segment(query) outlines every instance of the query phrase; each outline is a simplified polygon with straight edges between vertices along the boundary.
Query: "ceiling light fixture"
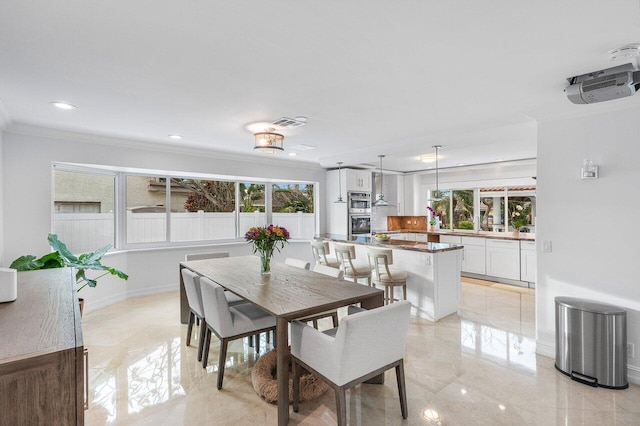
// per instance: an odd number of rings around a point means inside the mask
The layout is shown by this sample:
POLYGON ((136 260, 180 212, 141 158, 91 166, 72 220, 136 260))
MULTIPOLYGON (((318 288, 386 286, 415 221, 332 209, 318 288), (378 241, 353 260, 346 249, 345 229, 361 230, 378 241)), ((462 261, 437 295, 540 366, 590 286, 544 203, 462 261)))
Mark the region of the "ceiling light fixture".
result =
POLYGON ((178 140, 183 139, 183 136, 178 134, 170 134, 167 136, 171 139, 178 140))
POLYGON ((342 189, 341 182, 341 164, 342 166, 343 162, 337 162, 339 169, 338 168, 339 184, 339 195, 338 199, 333 203, 346 203, 343 199, 341 193, 341 187, 342 189))
POLYGON ((65 102, 59 101, 51 101, 50 104, 60 109, 67 110, 73 110, 78 108, 76 106, 65 102))
POLYGON ((386 155, 377 155, 380 159, 380 194, 379 192, 377 199, 371 204, 376 207, 386 206, 390 206, 390 203, 384 199, 384 194, 382 193, 383 189, 383 176, 382 161, 385 156, 386 155))
POLYGON ((435 169, 436 185, 436 189, 433 193, 432 191, 429 201, 440 201, 442 200, 442 196, 439 190, 439 184, 438 161, 438 155, 439 149, 443 146, 439 145, 434 145, 433 148, 435 148, 435 169))
POLYGON ((274 132, 275 128, 268 128, 263 132, 259 132, 254 134, 254 138, 255 144, 254 149, 266 154, 273 154, 285 151, 284 150, 283 145, 284 135, 274 132))
POLYGON ((297 153, 293 152, 289 152, 288 155, 291 156, 297 156, 297 153))

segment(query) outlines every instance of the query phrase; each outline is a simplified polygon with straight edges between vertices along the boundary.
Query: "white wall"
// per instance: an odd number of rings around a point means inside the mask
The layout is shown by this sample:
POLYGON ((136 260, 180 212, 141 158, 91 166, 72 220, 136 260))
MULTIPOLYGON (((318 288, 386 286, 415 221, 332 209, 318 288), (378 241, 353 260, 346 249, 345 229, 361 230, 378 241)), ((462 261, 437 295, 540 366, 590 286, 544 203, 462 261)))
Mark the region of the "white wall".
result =
POLYGON ((536 233, 538 258, 536 305, 538 352, 555 357, 555 340, 554 297, 568 296, 599 300, 628 308, 628 341, 636 345, 636 358, 629 360, 629 379, 640 383, 640 286, 638 264, 638 248, 634 246, 640 239, 640 192, 638 188, 640 181, 640 129, 639 110, 634 109, 589 116, 541 122, 538 131, 537 195, 538 209, 536 233), (580 179, 580 169, 584 159, 592 159, 600 168, 600 179, 580 179), (542 253, 542 243, 545 239, 552 242, 552 253, 542 253))
POLYGON ((3 137, 2 128, 0 125, 0 166, 2 166, 0 169, 0 266, 5 264, 4 255, 4 228, 3 224, 4 222, 3 218, 4 208, 4 187, 3 183, 5 170, 3 160, 3 137))

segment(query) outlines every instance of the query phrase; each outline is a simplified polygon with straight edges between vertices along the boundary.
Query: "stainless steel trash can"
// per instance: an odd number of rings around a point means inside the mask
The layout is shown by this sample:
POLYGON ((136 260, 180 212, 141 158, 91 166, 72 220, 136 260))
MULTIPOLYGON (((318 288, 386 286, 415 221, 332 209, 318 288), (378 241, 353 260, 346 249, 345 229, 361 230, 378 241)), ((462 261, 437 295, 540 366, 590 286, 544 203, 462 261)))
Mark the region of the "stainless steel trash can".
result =
POLYGON ((628 388, 627 374, 627 352, 626 310, 622 308, 589 300, 567 297, 555 297, 556 319, 556 361, 555 365, 558 370, 575 380, 588 385, 617 389, 623 389, 628 388))

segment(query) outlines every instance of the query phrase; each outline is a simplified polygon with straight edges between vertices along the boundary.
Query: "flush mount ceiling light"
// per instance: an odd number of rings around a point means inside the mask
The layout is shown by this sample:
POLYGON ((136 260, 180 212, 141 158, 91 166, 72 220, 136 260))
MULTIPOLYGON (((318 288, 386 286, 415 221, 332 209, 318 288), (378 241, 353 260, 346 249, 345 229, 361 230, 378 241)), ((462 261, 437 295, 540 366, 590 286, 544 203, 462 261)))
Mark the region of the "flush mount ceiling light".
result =
POLYGON ((436 190, 432 193, 430 198, 429 201, 440 201, 442 200, 442 196, 439 190, 439 185, 438 162, 438 155, 439 149, 443 146, 439 145, 434 145, 433 147, 435 150, 435 168, 436 186, 436 190))
POLYGON ((254 134, 254 138, 255 144, 254 149, 266 154, 273 154, 285 151, 284 150, 283 145, 284 135, 274 132, 275 128, 268 128, 263 132, 259 132, 254 134))
POLYGON ((78 108, 76 106, 65 102, 59 101, 52 101, 49 103, 57 108, 65 110, 74 110, 78 108))

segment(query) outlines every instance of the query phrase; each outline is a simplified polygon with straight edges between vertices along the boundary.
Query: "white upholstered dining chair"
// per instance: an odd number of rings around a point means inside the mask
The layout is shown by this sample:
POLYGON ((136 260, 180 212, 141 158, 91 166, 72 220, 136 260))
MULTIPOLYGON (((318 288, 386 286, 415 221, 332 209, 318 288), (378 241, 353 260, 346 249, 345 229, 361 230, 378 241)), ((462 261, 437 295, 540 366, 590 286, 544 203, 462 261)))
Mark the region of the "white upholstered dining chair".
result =
POLYGON ((400 302, 370 310, 363 310, 343 318, 339 327, 323 333, 299 321, 292 321, 291 326, 291 349, 293 373, 293 410, 298 412, 299 381, 302 367, 322 377, 335 391, 338 425, 347 425, 346 408, 346 390, 378 375, 395 366, 397 379, 402 418, 406 419, 408 415, 403 359, 405 350, 411 304, 407 301, 400 302))
POLYGON ((230 307, 224 294, 224 289, 206 277, 201 277, 200 281, 202 294, 202 300, 206 321, 206 335, 204 341, 202 362, 203 368, 207 366, 211 334, 214 333, 220 340, 220 348, 217 386, 218 390, 222 389, 228 342, 237 339, 275 330, 277 320, 272 315, 250 303, 246 303, 230 307))
MULTIPOLYGON (((312 315, 298 319, 299 321, 304 322, 312 322, 315 329, 318 329, 318 320, 325 318, 332 318, 333 327, 338 327, 338 317, 337 310, 331 310, 329 311, 325 311, 321 313, 312 315)), ((344 273, 339 269, 327 266, 320 264, 316 264, 313 270, 315 272, 335 278, 342 281, 344 273)))
POLYGON ((284 263, 290 266, 292 266, 303 269, 309 270, 310 266, 310 262, 305 261, 303 260, 292 258, 286 258, 284 263))
POLYGON ((206 323, 200 288, 200 276, 185 268, 181 271, 190 312, 189 313, 189 317, 187 331, 186 346, 190 345, 194 323, 198 320, 200 327, 200 332, 197 356, 197 360, 201 362, 203 344, 205 333, 206 323))

